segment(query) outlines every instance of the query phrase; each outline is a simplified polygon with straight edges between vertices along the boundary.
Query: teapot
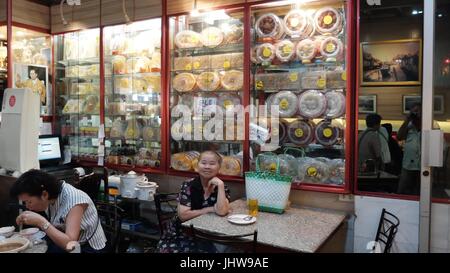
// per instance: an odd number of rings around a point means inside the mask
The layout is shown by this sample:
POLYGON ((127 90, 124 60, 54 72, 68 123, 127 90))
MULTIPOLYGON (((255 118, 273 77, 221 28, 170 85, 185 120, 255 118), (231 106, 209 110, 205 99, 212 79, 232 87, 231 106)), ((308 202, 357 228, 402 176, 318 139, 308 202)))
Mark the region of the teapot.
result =
POLYGON ((148 182, 148 178, 144 175, 139 175, 134 172, 135 171, 131 171, 124 175, 120 176, 120 192, 122 197, 129 198, 136 198, 137 196, 136 187, 138 183, 148 182))

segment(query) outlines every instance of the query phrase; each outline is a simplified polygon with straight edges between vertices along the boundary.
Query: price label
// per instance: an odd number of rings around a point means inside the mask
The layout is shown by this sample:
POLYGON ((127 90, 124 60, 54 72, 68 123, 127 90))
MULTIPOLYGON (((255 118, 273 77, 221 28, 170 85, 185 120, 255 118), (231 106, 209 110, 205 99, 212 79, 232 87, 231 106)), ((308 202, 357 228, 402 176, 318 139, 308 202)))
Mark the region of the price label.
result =
POLYGON ((270 49, 266 47, 263 49, 263 57, 267 58, 271 56, 272 54, 272 53, 271 49, 270 49))
POLYGON ((328 15, 324 17, 323 22, 327 25, 331 24, 333 21, 333 20, 332 16, 328 15))
POLYGON ((186 64, 185 66, 185 70, 192 70, 192 65, 190 64, 186 64))
POLYGON ((193 63, 194 69, 199 69, 200 67, 200 62, 197 61, 193 63))
POLYGON ((277 168, 277 167, 276 163, 271 163, 269 167, 270 171, 275 172, 277 168))
POLYGON ((305 134, 304 133, 302 129, 299 128, 294 131, 295 136, 300 138, 301 137, 305 134))
POLYGON ((326 46, 326 51, 329 53, 333 53, 335 51, 336 47, 333 43, 328 43, 326 46))
POLYGON ((283 50, 283 53, 286 54, 291 54, 292 50, 293 50, 292 46, 288 45, 285 45, 282 50, 283 50))
POLYGON ((330 138, 332 135, 333 134, 332 129, 328 128, 326 128, 325 130, 324 128, 323 134, 326 138, 330 138))
POLYGON ((317 176, 317 169, 314 167, 309 167, 307 170, 307 175, 311 177, 313 177, 317 176))
POLYGON ((298 18, 292 18, 290 21, 291 28, 292 27, 296 27, 298 26, 300 22, 298 18))
POLYGON ((289 103, 287 99, 283 99, 281 100, 279 105, 281 109, 285 110, 288 109, 289 105, 289 103))
POLYGON ((322 78, 320 79, 318 79, 317 84, 318 87, 320 88, 324 88, 326 84, 326 80, 322 78))
POLYGON ((290 73, 289 78, 291 82, 296 82, 298 79, 298 74, 294 72, 295 73, 290 73))
POLYGON ((341 79, 344 81, 348 80, 347 79, 346 75, 346 71, 344 71, 341 75, 341 79))
POLYGON ((256 87, 258 90, 262 90, 264 86, 264 83, 260 80, 256 82, 256 87))
POLYGON ((232 66, 231 65, 230 61, 225 61, 223 65, 224 69, 228 69, 232 66))
POLYGON ((195 115, 201 115, 204 108, 205 108, 211 105, 217 105, 217 98, 211 97, 195 97, 194 100, 194 111, 195 115))
POLYGON ((225 100, 223 104, 226 110, 227 109, 231 107, 233 103, 232 104, 231 100, 225 100))

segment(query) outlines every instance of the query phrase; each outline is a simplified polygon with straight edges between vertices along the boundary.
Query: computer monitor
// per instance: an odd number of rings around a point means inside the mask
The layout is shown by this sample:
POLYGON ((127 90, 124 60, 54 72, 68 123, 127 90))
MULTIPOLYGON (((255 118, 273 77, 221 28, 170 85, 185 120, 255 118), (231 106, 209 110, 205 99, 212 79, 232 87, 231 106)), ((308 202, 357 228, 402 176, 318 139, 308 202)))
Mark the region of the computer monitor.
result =
POLYGON ((62 158, 62 154, 60 142, 61 140, 59 135, 40 135, 38 142, 38 157, 41 167, 45 166, 54 165, 58 165, 62 158))

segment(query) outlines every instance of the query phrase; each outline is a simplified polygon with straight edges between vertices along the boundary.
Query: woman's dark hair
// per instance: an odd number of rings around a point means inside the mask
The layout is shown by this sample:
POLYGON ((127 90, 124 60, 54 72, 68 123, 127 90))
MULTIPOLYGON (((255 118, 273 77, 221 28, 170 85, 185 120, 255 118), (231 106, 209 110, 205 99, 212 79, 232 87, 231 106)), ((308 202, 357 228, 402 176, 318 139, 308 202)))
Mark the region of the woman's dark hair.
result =
POLYGON ((49 195, 49 199, 56 199, 61 192, 62 188, 62 182, 57 180, 54 176, 42 171, 38 170, 31 170, 22 174, 17 180, 12 187, 10 191, 11 196, 16 197, 21 194, 25 193, 31 196, 35 196, 40 197, 45 189, 49 195))

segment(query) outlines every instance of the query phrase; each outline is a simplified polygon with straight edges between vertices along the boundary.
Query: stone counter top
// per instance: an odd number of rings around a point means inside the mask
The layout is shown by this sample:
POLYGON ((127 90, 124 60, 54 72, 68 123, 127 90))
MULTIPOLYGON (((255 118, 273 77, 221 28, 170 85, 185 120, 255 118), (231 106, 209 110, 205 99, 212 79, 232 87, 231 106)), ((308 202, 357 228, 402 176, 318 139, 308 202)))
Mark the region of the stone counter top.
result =
MULTIPOLYGON (((183 223, 186 228, 192 224, 198 229, 215 233, 229 235, 235 235, 254 232, 255 228, 258 232, 258 243, 291 251, 311 253, 316 252, 320 247, 333 233, 341 224, 345 218, 345 213, 336 211, 322 209, 303 207, 291 207, 282 214, 259 212, 256 223, 248 225, 239 225, 233 224, 227 221, 227 217, 221 217, 211 213, 192 219, 183 223)), ((232 210, 232 214, 248 214, 246 200, 236 200, 230 204, 232 210)))

